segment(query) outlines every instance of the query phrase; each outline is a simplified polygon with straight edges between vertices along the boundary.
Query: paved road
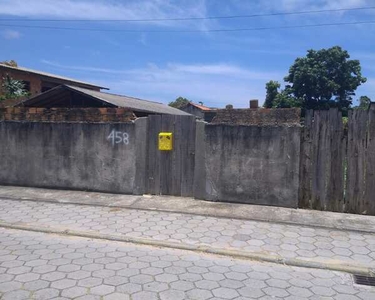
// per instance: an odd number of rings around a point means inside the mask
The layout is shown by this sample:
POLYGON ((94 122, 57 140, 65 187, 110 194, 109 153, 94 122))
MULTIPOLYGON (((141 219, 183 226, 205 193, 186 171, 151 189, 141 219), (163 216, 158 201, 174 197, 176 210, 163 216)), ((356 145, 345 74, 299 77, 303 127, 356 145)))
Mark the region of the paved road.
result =
POLYGON ((18 223, 63 229, 84 230, 120 236, 139 237, 156 240, 169 241, 190 244, 207 245, 220 248, 233 248, 253 252, 274 255, 279 255, 285 258, 296 258, 305 260, 349 262, 358 266, 375 267, 375 235, 348 231, 343 231, 270 223, 219 218, 174 213, 102 207, 24 201, 2 200, 0 204, 0 220, 11 224, 18 223))
POLYGON ((350 275, 332 271, 308 269, 271 264, 237 260, 215 256, 201 255, 179 250, 166 250, 144 246, 140 247, 116 242, 109 242, 23 231, 3 229, 0 232, 0 298, 4 300, 31 299, 50 299, 109 300, 122 299, 142 300, 225 299, 243 300, 248 299, 275 299, 300 300, 304 299, 371 300, 375 299, 375 288, 354 286, 350 275))

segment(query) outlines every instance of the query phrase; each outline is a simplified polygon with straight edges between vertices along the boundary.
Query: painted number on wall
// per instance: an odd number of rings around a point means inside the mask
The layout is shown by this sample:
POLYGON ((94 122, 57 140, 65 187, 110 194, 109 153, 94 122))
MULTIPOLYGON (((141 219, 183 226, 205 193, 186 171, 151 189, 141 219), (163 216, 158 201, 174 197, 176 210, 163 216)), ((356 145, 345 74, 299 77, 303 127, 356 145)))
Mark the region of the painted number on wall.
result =
POLYGON ((129 143, 129 135, 128 133, 114 130, 113 129, 107 138, 107 140, 111 141, 111 142, 113 146, 116 144, 123 144, 128 145, 129 143))

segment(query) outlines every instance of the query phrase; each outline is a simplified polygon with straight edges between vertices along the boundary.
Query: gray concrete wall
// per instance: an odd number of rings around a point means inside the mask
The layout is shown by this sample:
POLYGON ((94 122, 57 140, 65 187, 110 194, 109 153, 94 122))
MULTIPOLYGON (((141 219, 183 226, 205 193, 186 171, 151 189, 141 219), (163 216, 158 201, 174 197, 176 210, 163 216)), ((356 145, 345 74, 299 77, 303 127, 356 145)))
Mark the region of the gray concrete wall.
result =
POLYGON ((76 189, 120 193, 133 193, 136 155, 135 146, 135 125, 131 123, 111 124, 59 123, 19 122, 6 122, 0 122, 0 184, 69 189, 76 189), (113 130, 119 132, 117 139, 108 138, 113 130), (124 142, 124 133, 128 133, 128 143, 124 142))
POLYGON ((205 143, 204 153, 200 153, 197 161, 205 160, 204 167, 198 165, 196 183, 196 197, 207 200, 246 203, 265 205, 273 205, 287 207, 297 207, 298 199, 300 142, 300 126, 245 126, 213 125, 205 124, 205 143))

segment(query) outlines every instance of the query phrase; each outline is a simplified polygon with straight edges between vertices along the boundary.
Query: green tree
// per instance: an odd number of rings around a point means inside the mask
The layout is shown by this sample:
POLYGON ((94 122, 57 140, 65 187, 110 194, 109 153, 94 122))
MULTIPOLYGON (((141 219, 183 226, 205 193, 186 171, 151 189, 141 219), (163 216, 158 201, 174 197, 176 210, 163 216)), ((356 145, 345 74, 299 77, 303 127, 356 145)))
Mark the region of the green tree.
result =
POLYGON ((190 101, 187 99, 182 97, 178 97, 176 100, 169 103, 169 106, 176 108, 180 108, 186 106, 190 101))
POLYGON ((371 99, 367 96, 361 96, 359 99, 359 106, 358 106, 353 109, 358 109, 367 110, 369 107, 371 103, 371 99))
POLYGON ((301 99, 296 98, 292 96, 288 88, 286 88, 286 89, 277 94, 273 102, 273 107, 276 108, 285 108, 300 107, 302 106, 302 102, 301 99))
POLYGON ((9 75, 6 75, 2 80, 2 88, 3 94, 1 98, 0 99, 4 100, 7 99, 14 99, 19 98, 25 96, 29 95, 28 94, 27 90, 25 90, 25 86, 23 82, 19 80, 12 79, 9 75))
POLYGON ((290 84, 289 89, 294 98, 302 99, 302 107, 308 109, 316 109, 336 106, 343 110, 347 110, 350 106, 352 102, 352 96, 355 95, 355 91, 359 85, 366 82, 366 78, 362 76, 360 62, 357 60, 350 60, 350 55, 338 45, 329 49, 313 50, 308 51, 306 57, 296 59, 294 63, 290 68, 289 74, 283 79, 290 84))
POLYGON ((274 106, 274 102, 279 93, 278 90, 280 87, 280 83, 272 80, 267 83, 266 84, 266 98, 263 107, 267 108, 271 108, 274 106))

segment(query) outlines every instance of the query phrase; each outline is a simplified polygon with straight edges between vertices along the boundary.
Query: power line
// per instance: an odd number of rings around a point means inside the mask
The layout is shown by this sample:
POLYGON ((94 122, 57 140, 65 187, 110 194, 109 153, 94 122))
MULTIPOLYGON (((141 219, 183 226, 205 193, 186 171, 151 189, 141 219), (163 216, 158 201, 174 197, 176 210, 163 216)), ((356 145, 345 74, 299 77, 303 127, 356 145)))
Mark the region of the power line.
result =
POLYGON ((370 10, 375 9, 375 5, 371 7, 343 8, 335 9, 313 10, 290 12, 281 12, 261 14, 243 15, 219 16, 196 17, 174 18, 160 18, 138 19, 27 19, 5 18, 1 18, 0 21, 33 22, 37 21, 40 22, 153 22, 176 21, 188 21, 201 20, 224 19, 253 18, 262 17, 280 16, 297 15, 310 14, 325 13, 334 12, 353 11, 370 10))
POLYGON ((0 27, 21 28, 41 29, 56 30, 86 31, 103 32, 112 32, 135 33, 198 33, 213 32, 211 33, 220 32, 233 32, 258 31, 269 30, 286 29, 309 28, 319 27, 338 26, 358 25, 369 24, 375 24, 375 19, 370 21, 343 22, 335 23, 323 23, 317 24, 297 25, 266 27, 243 28, 229 29, 219 29, 197 30, 142 30, 120 29, 111 29, 89 28, 60 27, 56 26, 43 26, 4 24, 0 24, 0 27))

